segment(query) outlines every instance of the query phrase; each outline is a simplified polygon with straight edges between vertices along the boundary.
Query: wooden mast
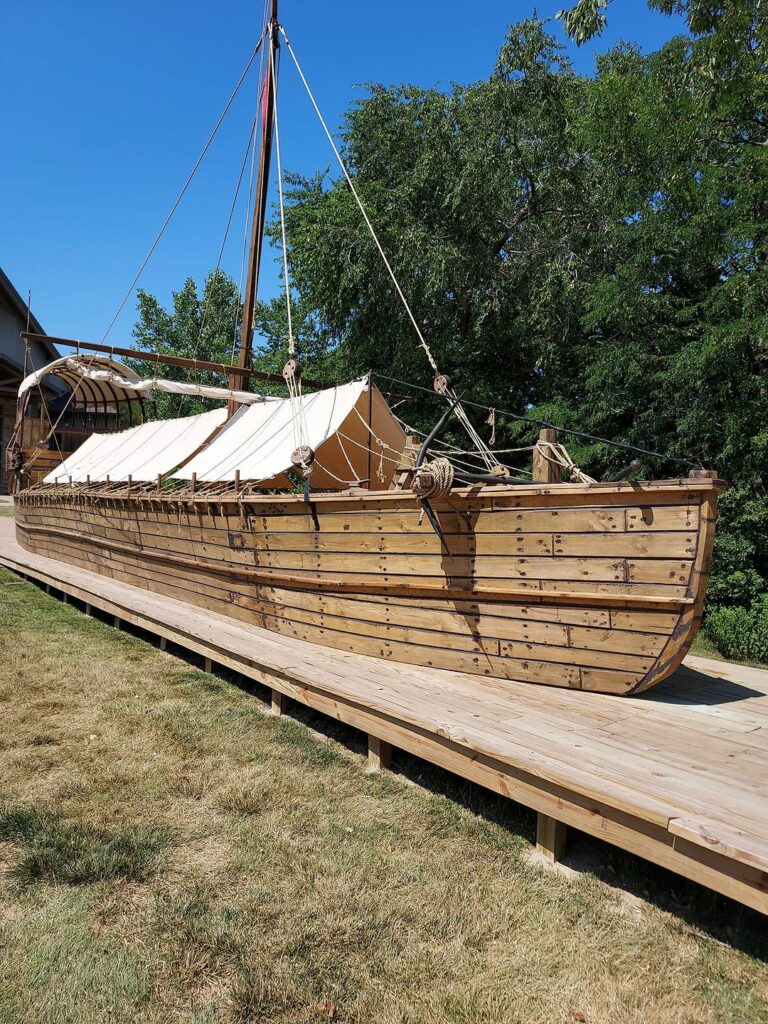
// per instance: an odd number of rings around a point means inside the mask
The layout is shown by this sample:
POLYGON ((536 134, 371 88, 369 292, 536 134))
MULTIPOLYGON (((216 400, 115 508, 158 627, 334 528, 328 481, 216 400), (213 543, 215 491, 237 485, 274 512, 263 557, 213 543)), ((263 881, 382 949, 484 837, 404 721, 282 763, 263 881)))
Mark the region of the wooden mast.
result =
MULTIPOLYGON (((245 288, 238 366, 243 370, 249 369, 251 365, 253 335, 259 273, 263 248, 273 137, 274 110, 276 87, 275 75, 277 54, 279 44, 278 0, 271 0, 271 12, 265 28, 267 59, 260 100, 262 107, 260 152, 258 165, 248 265, 245 288)), ((232 388, 239 389, 244 388, 248 373, 232 375, 232 388)), ((230 415, 239 407, 234 403, 230 403, 230 415)))

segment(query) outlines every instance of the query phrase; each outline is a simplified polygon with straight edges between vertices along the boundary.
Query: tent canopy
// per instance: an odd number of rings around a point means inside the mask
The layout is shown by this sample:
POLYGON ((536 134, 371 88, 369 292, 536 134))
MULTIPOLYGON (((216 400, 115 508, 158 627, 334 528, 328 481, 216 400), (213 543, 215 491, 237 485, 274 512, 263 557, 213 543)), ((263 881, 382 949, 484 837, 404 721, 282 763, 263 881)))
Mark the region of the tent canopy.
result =
POLYGON ((366 378, 292 399, 273 399, 242 407, 229 421, 224 408, 195 416, 149 422, 118 433, 94 433, 68 458, 45 477, 43 483, 67 483, 113 481, 153 482, 160 475, 187 481, 194 473, 200 483, 233 481, 239 472, 240 480, 259 483, 266 488, 290 486, 286 473, 292 468, 292 454, 299 445, 308 444, 316 453, 312 476, 313 488, 338 488, 359 480, 370 480, 373 488, 389 487, 406 437, 378 389, 366 378))
POLYGON ((71 455, 44 478, 43 483, 85 482, 89 477, 92 482, 106 481, 107 477, 114 482, 127 481, 129 477, 136 482, 153 482, 159 474, 166 475, 198 451, 224 423, 227 413, 225 407, 213 411, 189 417, 145 423, 117 433, 94 433, 71 455))
POLYGON ((378 389, 366 377, 344 385, 300 396, 293 402, 287 399, 241 408, 208 446, 172 475, 178 479, 190 479, 193 473, 200 482, 232 481, 238 471, 241 480, 260 482, 266 487, 285 487, 289 482, 285 475, 292 465, 291 456, 299 444, 308 444, 316 453, 311 485, 316 488, 333 488, 369 478, 373 487, 389 487, 406 437, 378 389))

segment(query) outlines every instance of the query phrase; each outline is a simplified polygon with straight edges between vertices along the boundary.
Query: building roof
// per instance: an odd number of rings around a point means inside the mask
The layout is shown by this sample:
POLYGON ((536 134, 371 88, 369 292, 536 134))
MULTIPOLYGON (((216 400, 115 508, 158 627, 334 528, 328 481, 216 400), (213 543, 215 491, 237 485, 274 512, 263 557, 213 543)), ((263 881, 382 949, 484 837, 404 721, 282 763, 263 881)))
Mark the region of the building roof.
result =
MULTIPOLYGON (((28 313, 28 307, 4 271, 0 267, 0 293, 18 314, 26 324, 28 313)), ((44 335, 46 333, 38 320, 30 310, 29 315, 29 326, 32 333, 44 335)), ((40 341, 51 361, 60 357, 60 354, 53 344, 47 341, 40 341)))

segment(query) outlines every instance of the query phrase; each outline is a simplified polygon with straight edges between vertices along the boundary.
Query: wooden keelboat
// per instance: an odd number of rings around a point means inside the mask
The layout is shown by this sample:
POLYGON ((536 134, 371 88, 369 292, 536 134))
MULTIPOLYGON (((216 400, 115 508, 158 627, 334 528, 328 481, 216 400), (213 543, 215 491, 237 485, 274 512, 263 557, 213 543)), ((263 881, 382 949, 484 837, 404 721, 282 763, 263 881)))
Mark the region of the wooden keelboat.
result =
MULTIPOLYGON (((714 538, 717 493, 724 485, 709 472, 697 469, 683 479, 597 483, 577 469, 547 430, 535 448, 533 480, 516 478, 481 441, 446 377, 436 372, 435 390, 447 400, 446 416, 421 444, 408 438, 371 377, 336 388, 314 389, 301 378, 291 340, 283 376, 290 397, 281 400, 242 390, 249 379, 268 377, 250 369, 255 301, 265 217, 276 85, 274 56, 281 33, 275 0, 263 36, 269 52, 262 85, 263 125, 239 358, 231 367, 77 342, 78 353, 31 374, 21 387, 17 427, 7 458, 17 478, 16 535, 24 548, 327 648, 492 677, 615 694, 638 693, 668 676, 685 657, 701 621, 714 538), (56 424, 33 452, 19 446, 29 395, 48 372, 85 382, 73 388, 73 406, 103 408, 116 418, 122 401, 129 410, 157 389, 226 400, 227 408, 200 416, 136 425, 117 433, 94 433, 75 453, 64 453, 42 482, 34 483, 33 464, 41 451, 49 457, 56 424), (230 380, 228 389, 143 379, 113 358, 119 353, 219 372, 230 380), (447 416, 456 416, 478 448, 478 465, 469 469, 439 439, 447 416), (560 480, 564 466, 572 480, 560 480)), ((437 366, 403 298, 435 372, 437 366)))

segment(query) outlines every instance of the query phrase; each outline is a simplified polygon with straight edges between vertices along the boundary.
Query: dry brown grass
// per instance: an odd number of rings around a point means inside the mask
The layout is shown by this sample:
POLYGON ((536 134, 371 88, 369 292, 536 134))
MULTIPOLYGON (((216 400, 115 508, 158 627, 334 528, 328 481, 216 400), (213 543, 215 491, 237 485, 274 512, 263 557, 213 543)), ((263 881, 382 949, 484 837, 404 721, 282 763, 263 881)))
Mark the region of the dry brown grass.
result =
POLYGON ((768 1020, 765 921, 745 910, 592 841, 583 843, 613 885, 589 872, 569 879, 530 862, 531 814, 415 761, 402 761, 419 788, 394 775, 368 776, 353 734, 326 740, 292 718, 272 719, 256 696, 61 604, 0 570, 0 775, 3 779, 0 854, 0 1021, 4 1024, 100 1024, 104 1022, 372 1022, 379 1024, 510 1024, 756 1022, 768 1020))

